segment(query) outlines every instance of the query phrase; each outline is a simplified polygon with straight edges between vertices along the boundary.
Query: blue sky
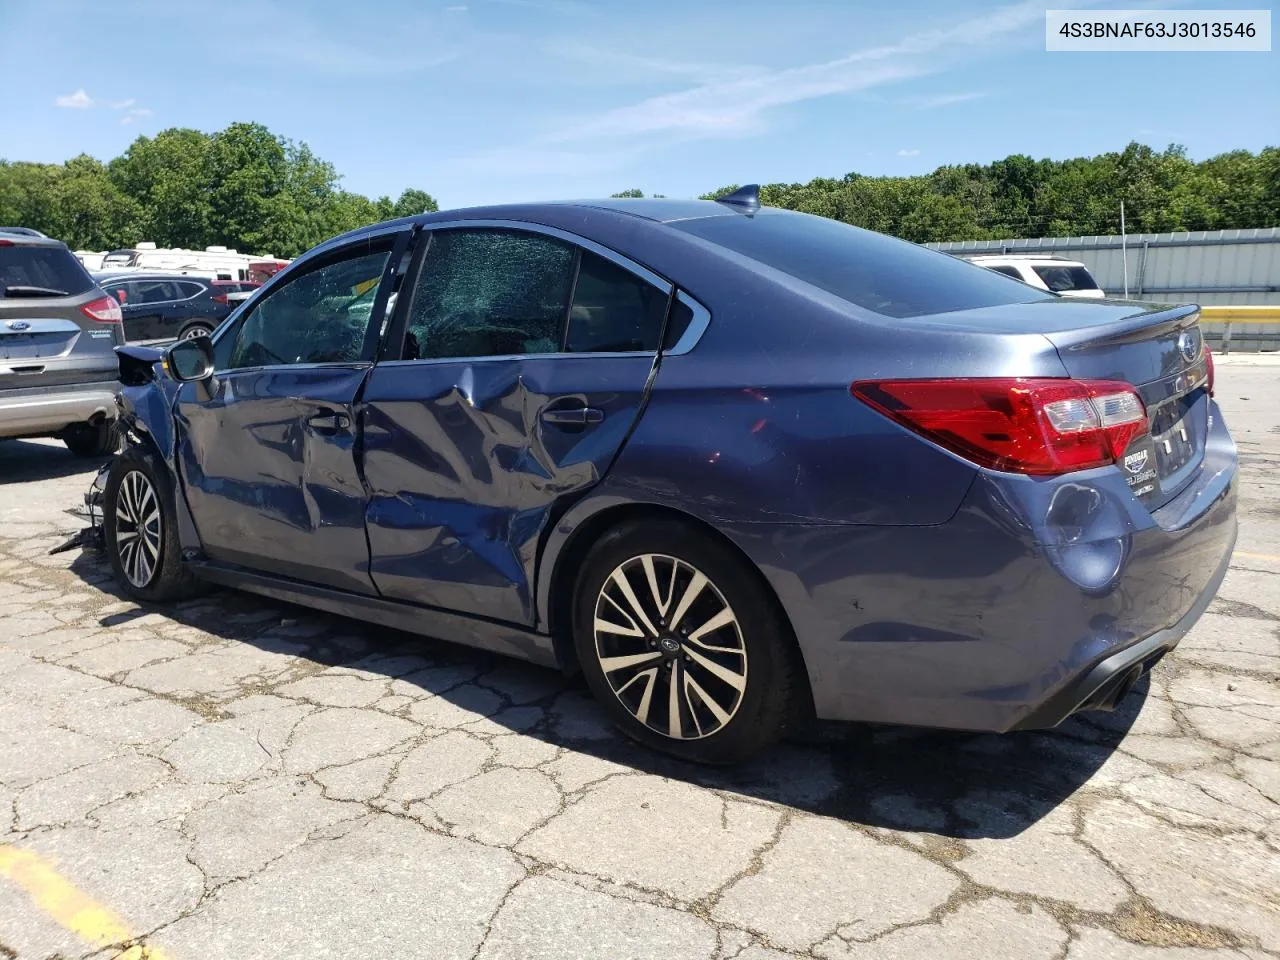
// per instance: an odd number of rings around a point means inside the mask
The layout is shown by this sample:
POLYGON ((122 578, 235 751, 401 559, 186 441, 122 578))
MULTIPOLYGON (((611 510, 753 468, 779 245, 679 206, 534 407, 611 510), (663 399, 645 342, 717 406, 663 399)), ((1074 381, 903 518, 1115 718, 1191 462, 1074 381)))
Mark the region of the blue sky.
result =
MULTIPOLYGON (((1045 53, 1044 9, 1074 4, 821 0, 403 0, 288 3, 269 0, 63 2, 59 0, 0 0, 0 60, 10 78, 0 108, 0 158, 58 162, 83 151, 108 160, 137 137, 177 125, 213 131, 235 121, 258 121, 280 135, 307 142, 343 174, 345 187, 374 196, 414 186, 429 190, 445 207, 514 200, 596 196, 631 187, 688 197, 728 183, 802 181, 819 175, 923 173, 947 163, 985 162, 1014 153, 1061 158, 1118 149, 1134 139, 1157 146, 1179 141, 1197 159, 1230 149, 1280 144, 1280 62, 1278 53, 1045 53)), ((1166 3, 1162 7, 1262 7, 1264 3, 1166 3)), ((1139 8, 1137 0, 1107 4, 1139 8)))

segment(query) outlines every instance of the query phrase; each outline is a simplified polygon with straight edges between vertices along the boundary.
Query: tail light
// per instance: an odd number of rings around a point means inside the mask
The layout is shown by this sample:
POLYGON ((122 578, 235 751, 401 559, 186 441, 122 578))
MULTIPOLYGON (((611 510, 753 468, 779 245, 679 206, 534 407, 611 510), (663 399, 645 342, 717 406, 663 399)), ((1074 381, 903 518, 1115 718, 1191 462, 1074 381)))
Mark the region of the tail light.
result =
POLYGON ((1132 440, 1148 432, 1148 422, 1144 404, 1132 386, 1124 382, 1034 378, 861 381, 851 385, 851 394, 890 418, 982 467, 1033 475, 1054 475, 1110 464, 1120 458, 1132 440))
POLYGON ((81 307, 81 312, 90 319, 99 323, 122 324, 122 313, 119 302, 112 296, 104 296, 81 307))
POLYGON ((228 298, 226 294, 215 294, 210 298, 215 302, 221 304, 228 304, 228 298))
POLYGON ((1211 351, 1206 343, 1203 347, 1204 358, 1206 363, 1207 381, 1207 392, 1210 397, 1214 396, 1215 378, 1215 368, 1213 356, 1211 351))

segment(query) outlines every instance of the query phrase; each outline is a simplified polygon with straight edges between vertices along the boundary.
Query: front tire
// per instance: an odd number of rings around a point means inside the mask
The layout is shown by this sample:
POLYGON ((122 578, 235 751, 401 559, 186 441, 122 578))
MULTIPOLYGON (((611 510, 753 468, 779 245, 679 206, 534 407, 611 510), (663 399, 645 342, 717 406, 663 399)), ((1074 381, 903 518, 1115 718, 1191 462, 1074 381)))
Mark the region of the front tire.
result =
POLYGON ((782 738, 802 716, 804 672, 799 651, 760 573, 723 543, 683 523, 663 520, 622 524, 601 538, 586 556, 579 573, 574 600, 574 636, 577 655, 590 689, 617 726, 627 735, 657 750, 694 762, 726 764, 739 762, 782 738))
POLYGON ((125 593, 136 601, 162 602, 185 598, 198 592, 200 584, 182 565, 172 488, 164 464, 152 453, 132 448, 127 450, 111 465, 103 494, 103 523, 107 557, 115 577, 125 593))

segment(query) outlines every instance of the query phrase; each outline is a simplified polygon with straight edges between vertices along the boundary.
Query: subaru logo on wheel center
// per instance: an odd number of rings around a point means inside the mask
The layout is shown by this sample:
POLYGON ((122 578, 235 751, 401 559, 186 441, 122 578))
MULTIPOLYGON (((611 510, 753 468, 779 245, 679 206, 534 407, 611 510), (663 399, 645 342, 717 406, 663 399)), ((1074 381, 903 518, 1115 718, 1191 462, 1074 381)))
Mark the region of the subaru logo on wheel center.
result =
POLYGON ((1187 362, 1194 362, 1199 356, 1200 352, 1200 337, 1198 331, 1192 331, 1188 330, 1180 334, 1178 341, 1178 347, 1181 354, 1187 362))

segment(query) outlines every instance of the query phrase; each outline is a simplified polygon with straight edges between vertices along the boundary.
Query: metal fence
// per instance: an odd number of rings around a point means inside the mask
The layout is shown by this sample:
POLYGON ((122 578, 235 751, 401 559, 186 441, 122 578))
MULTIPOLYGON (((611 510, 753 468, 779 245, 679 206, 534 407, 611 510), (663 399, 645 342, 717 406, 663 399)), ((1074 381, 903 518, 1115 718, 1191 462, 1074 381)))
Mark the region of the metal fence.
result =
POLYGON ((1078 260, 1088 267, 1109 297, 1123 297, 1127 280, 1129 298, 1156 302, 1193 303, 1216 308, 1273 308, 1232 312, 1229 320, 1217 310, 1206 310, 1203 319, 1207 338, 1228 350, 1272 350, 1280 348, 1280 228, 1185 233, 1137 234, 1127 236, 1094 236, 945 242, 927 244, 931 248, 959 256, 982 254, 1052 254, 1078 260))

